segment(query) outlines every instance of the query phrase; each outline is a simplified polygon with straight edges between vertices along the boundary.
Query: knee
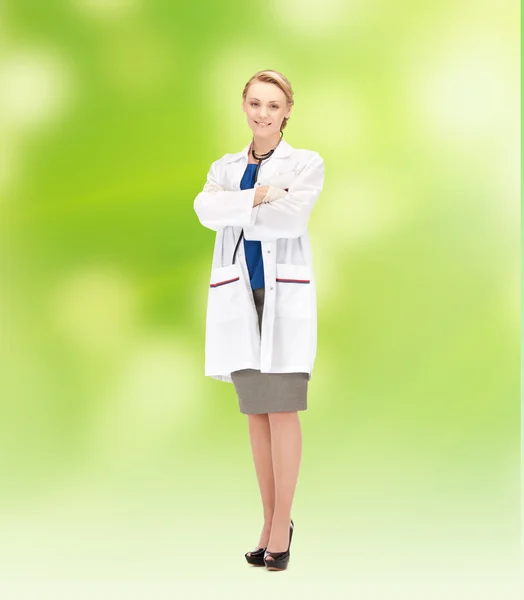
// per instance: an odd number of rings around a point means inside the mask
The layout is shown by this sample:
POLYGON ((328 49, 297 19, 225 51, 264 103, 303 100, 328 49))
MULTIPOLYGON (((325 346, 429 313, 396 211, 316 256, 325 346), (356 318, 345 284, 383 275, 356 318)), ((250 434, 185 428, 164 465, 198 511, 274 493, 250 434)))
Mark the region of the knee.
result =
POLYGON ((280 412, 268 413, 269 421, 273 424, 278 424, 296 420, 298 417, 297 411, 286 411, 284 412, 280 412))

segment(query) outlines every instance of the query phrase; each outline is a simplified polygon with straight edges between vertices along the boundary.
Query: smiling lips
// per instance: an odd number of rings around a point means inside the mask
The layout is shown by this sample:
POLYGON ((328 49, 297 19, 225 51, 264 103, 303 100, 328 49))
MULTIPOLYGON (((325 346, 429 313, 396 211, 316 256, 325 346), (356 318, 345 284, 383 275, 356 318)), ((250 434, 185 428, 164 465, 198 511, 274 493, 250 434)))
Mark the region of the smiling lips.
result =
POLYGON ((264 122, 259 122, 255 121, 257 124, 258 125, 262 127, 265 127, 271 124, 272 123, 264 122))

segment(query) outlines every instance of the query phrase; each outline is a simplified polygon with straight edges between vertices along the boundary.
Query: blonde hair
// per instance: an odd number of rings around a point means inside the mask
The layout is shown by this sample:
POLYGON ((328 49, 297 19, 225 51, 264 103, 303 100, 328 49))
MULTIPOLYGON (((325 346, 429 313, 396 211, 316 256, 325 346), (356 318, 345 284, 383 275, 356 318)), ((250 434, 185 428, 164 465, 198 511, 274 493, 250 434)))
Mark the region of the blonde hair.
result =
MULTIPOLYGON (((294 104, 292 87, 288 79, 280 72, 272 70, 263 70, 258 72, 249 79, 244 88, 242 96, 245 101, 249 86, 256 81, 260 81, 274 84, 280 88, 285 94, 288 105, 292 105, 294 104)), ((280 129, 281 132, 286 126, 289 118, 284 117, 280 129)))

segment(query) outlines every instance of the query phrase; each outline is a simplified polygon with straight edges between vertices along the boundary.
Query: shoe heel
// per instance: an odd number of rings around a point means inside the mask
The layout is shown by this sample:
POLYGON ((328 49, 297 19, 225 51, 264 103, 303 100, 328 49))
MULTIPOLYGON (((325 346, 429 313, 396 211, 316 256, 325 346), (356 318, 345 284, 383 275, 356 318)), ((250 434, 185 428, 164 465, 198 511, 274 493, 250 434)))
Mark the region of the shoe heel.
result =
POLYGON ((291 520, 290 531, 290 535, 288 549, 285 551, 276 553, 265 550, 263 557, 267 570, 272 571, 281 571, 286 570, 290 559, 290 548, 294 529, 294 525, 293 520, 291 520), (268 556, 272 556, 272 560, 266 561, 268 556))

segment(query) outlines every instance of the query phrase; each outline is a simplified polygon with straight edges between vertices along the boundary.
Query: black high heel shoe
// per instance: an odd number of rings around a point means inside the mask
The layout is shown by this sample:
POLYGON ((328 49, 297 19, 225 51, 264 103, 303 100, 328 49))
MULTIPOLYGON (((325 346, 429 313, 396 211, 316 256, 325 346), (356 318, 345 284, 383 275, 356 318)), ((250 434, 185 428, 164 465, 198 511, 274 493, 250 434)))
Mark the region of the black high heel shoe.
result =
POLYGON ((244 555, 248 563, 254 566, 265 566, 264 559, 264 553, 267 548, 257 548, 251 552, 244 555))
MULTIPOLYGON (((264 555, 266 548, 257 548, 256 548, 248 554, 247 552, 245 555, 246 561, 250 564, 254 566, 265 566, 264 555)), ((292 529, 290 526, 290 538, 292 535, 292 529)))
POLYGON ((267 569, 274 571, 281 571, 287 568, 290 557, 290 547, 293 533, 294 529, 294 525, 293 520, 291 520, 290 531, 289 545, 287 550, 282 552, 271 552, 266 550, 264 553, 264 561, 267 569), (272 560, 267 561, 267 557, 272 557, 272 560))

